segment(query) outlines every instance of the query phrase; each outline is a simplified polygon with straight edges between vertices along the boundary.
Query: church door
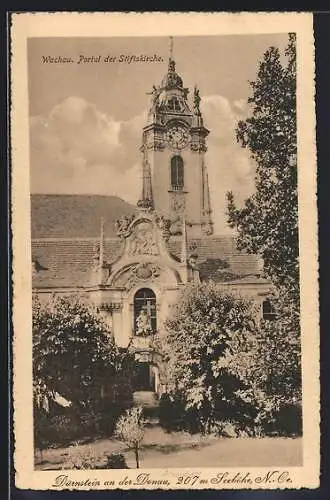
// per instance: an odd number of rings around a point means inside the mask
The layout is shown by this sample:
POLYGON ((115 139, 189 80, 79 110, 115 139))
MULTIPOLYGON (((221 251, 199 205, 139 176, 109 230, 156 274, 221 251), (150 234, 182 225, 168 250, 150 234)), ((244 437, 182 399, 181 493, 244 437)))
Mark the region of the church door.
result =
POLYGON ((134 387, 135 391, 149 391, 153 390, 151 382, 150 371, 150 364, 146 362, 141 362, 137 361, 135 365, 135 382, 134 387))

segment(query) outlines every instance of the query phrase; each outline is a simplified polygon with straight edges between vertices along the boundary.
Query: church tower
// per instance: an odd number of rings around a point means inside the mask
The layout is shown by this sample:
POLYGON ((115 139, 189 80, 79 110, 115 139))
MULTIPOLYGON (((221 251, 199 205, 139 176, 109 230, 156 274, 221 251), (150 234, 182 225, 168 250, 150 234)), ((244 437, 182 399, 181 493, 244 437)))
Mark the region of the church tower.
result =
POLYGON ((147 124, 144 128, 141 150, 143 154, 143 171, 144 191, 148 191, 148 198, 152 196, 150 203, 156 212, 163 215, 172 221, 171 233, 182 233, 182 221, 185 220, 189 237, 195 237, 211 235, 213 231, 207 171, 205 160, 206 144, 209 132, 204 125, 200 105, 199 90, 195 87, 191 106, 188 99, 189 89, 184 87, 182 79, 176 71, 176 65, 173 59, 173 43, 171 38, 171 46, 167 72, 159 86, 154 86, 151 95, 151 105, 149 110, 147 124))

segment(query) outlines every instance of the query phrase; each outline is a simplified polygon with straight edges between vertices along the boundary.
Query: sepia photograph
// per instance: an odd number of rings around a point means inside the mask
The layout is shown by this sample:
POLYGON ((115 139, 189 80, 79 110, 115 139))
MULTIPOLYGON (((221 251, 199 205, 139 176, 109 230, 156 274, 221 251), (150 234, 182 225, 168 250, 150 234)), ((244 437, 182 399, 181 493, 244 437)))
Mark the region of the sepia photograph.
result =
MULTIPOLYGON (((13 262, 19 268, 24 261, 25 282, 14 277, 14 298, 23 297, 17 288, 25 286, 25 327, 13 326, 18 347, 14 370, 21 355, 29 358, 25 375, 32 382, 21 397, 28 397, 31 447, 28 460, 32 475, 49 478, 47 489, 140 488, 293 488, 298 484, 291 473, 307 466, 305 437, 317 424, 317 414, 305 424, 304 352, 315 358, 318 338, 316 226, 316 158, 307 157, 310 183, 303 183, 306 165, 299 139, 300 132, 313 152, 313 136, 306 136, 299 124, 299 86, 302 57, 298 51, 301 34, 298 29, 258 31, 214 33, 188 34, 177 32, 169 23, 165 34, 95 34, 27 34, 25 59, 26 106, 24 150, 28 155, 13 173, 13 186, 24 185, 24 207, 15 210, 23 198, 13 196, 14 236, 20 232, 16 219, 23 213, 27 224, 18 237, 24 257, 13 262), (304 308, 306 255, 311 274, 307 292, 312 314, 304 308), (310 228, 306 238, 300 223, 307 205, 310 228), (311 318, 312 329, 304 329, 304 317, 311 318), (21 334, 29 337, 24 354, 21 334), (309 252, 304 250, 315 234, 309 252)), ((317 387, 318 373, 307 367, 313 390, 317 387)), ((16 447, 25 432, 16 422, 16 447)), ((315 390, 309 400, 317 407, 318 397, 315 390)), ((317 458, 311 484, 317 484, 317 458)), ((313 94, 305 108, 313 112, 313 94)), ((317 447, 317 430, 312 443, 317 447)))

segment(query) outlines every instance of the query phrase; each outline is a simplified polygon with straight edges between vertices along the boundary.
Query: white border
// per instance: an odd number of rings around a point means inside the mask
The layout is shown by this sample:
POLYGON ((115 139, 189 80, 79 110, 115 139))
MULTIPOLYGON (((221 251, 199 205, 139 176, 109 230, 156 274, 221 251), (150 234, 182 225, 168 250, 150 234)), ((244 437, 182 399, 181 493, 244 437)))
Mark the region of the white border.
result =
MULTIPOLYGON (((304 13, 185 13, 127 13, 62 13, 27 13, 13 14, 11 33, 12 48, 11 71, 12 106, 11 111, 12 153, 12 205, 14 302, 13 307, 14 342, 14 387, 15 453, 16 485, 21 488, 49 489, 58 473, 51 471, 34 471, 33 465, 32 384, 32 353, 31 278, 29 159, 27 55, 27 37, 38 37, 81 36, 86 37, 141 36, 172 36, 281 33, 297 32, 297 96, 299 219, 301 290, 301 311, 303 382, 303 467, 287 468, 292 479, 292 484, 254 484, 252 488, 316 488, 319 484, 319 347, 317 220, 316 189, 316 159, 314 93, 314 54, 312 14, 304 13)), ((110 470, 106 471, 70 471, 70 478, 118 478, 123 472, 110 470)), ((180 469, 151 469, 152 477, 167 478, 171 481, 171 489, 181 488, 174 483, 180 469)), ((236 485, 208 485, 207 488, 241 488, 236 485)), ((254 476, 263 473, 262 469, 248 469, 240 468, 236 470, 250 471, 254 476)), ((209 477, 219 472, 219 468, 202 471, 209 477)), ((137 470, 125 470, 125 476, 136 478, 137 470)), ((133 486, 122 485, 119 488, 129 489, 133 486)), ((195 484, 194 489, 204 488, 195 484)), ((146 486, 134 486, 137 490, 146 486)), ((78 489, 90 489, 82 486, 78 489)))

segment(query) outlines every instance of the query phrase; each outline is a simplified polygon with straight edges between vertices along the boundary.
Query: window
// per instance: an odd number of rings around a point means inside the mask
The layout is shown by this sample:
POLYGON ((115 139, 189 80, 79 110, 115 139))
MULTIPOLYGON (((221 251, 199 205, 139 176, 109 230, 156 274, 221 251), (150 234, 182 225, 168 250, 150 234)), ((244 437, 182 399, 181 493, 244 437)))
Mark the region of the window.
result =
POLYGON ((181 111, 181 107, 179 102, 177 98, 176 97, 172 97, 168 102, 168 109, 172 111, 181 111))
POLYGON ((142 288, 135 293, 134 300, 134 329, 135 335, 140 336, 146 336, 156 333, 157 323, 156 298, 154 293, 151 289, 147 288, 142 288))
POLYGON ((171 158, 171 183, 172 189, 177 190, 182 189, 184 185, 184 166, 183 159, 179 156, 177 155, 171 158))
POLYGON ((272 320, 276 319, 276 313, 274 308, 270 300, 268 299, 267 299, 263 301, 262 306, 262 316, 264 320, 272 320))

